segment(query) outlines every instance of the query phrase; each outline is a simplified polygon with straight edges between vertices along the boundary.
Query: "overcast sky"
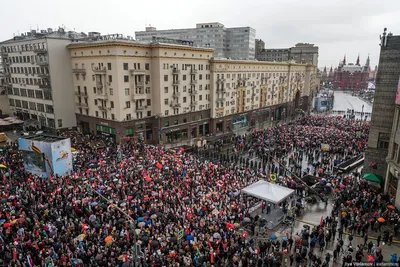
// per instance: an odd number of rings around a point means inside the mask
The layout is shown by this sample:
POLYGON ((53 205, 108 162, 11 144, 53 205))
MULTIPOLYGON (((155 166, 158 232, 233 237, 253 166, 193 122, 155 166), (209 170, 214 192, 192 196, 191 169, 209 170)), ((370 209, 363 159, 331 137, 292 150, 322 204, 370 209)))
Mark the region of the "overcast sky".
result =
POLYGON ((385 26, 396 35, 400 34, 400 0, 256 0, 245 1, 235 0, 203 0, 199 1, 183 0, 154 0, 150 1, 126 0, 71 0, 67 1, 41 0, 15 0, 3 2, 3 11, 0 17, 0 39, 4 40, 13 37, 13 35, 34 29, 56 28, 64 24, 67 29, 81 32, 98 31, 103 34, 120 33, 133 36, 135 31, 144 30, 145 25, 151 24, 159 29, 186 28, 193 27, 199 22, 222 22, 226 27, 245 26, 250 26, 256 29, 256 37, 264 40, 267 47, 274 48, 289 47, 298 42, 314 43, 319 46, 319 67, 328 66, 336 66, 345 53, 349 62, 354 62, 359 54, 363 65, 369 53, 371 57, 371 65, 378 65, 379 53, 379 37, 385 26))

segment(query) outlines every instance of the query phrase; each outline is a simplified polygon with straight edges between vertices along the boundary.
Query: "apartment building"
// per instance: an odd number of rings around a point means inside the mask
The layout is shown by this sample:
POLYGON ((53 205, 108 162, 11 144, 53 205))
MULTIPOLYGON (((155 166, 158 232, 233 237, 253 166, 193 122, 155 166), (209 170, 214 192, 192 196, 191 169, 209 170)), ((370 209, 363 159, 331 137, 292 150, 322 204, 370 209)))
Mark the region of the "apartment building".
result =
POLYGON ((7 91, 5 87, 4 86, 5 77, 4 74, 4 70, 2 64, 2 59, 0 54, 0 115, 9 114, 9 108, 7 95, 7 91))
POLYGON ((226 28, 223 24, 216 22, 212 23, 200 23, 196 24, 196 28, 178 29, 162 30, 158 30, 154 27, 146 27, 146 31, 141 31, 135 32, 136 39, 140 41, 151 41, 153 37, 159 37, 193 41, 194 46, 203 47, 209 47, 215 49, 214 57, 228 58, 242 60, 253 60, 255 57, 255 40, 256 30, 250 27, 242 27, 226 28))
POLYGON ((117 142, 122 137, 137 137, 141 134, 147 142, 185 139, 208 135, 210 131, 209 123, 210 119, 210 60, 213 55, 214 50, 209 48, 200 48, 176 44, 152 43, 141 43, 121 38, 117 40, 102 40, 86 42, 80 42, 69 45, 73 77, 73 84, 78 125, 82 131, 108 135, 115 137, 117 142))
POLYGON ((62 28, 56 31, 49 29, 38 32, 34 30, 0 43, 0 49, 3 61, 4 75, 5 75, 4 86, 7 91, 10 110, 11 115, 16 116, 24 120, 31 120, 42 127, 52 132, 76 126, 74 99, 73 93, 71 93, 72 84, 69 52, 66 47, 72 40, 82 38, 81 34, 73 32, 67 32, 62 28))
POLYGON ((288 63, 278 62, 238 61, 233 60, 217 59, 211 59, 212 70, 211 81, 211 104, 212 129, 216 132, 226 132, 235 131, 240 128, 248 126, 255 126, 262 127, 262 123, 268 123, 281 120, 295 115, 297 110, 301 109, 305 111, 309 110, 313 94, 318 87, 318 83, 316 79, 316 67, 312 65, 297 64, 293 62, 288 63))
POLYGON ((212 59, 215 50, 208 48, 202 48, 184 45, 178 40, 174 43, 151 42, 147 43, 120 38, 102 39, 69 44, 78 127, 85 133, 102 134, 114 137, 117 142, 126 137, 136 138, 142 135, 147 143, 172 142, 201 138, 217 133, 228 133, 240 128, 266 121, 272 121, 284 119, 294 114, 296 109, 308 110, 309 96, 315 88, 315 66, 303 64, 229 60, 225 59, 212 59))

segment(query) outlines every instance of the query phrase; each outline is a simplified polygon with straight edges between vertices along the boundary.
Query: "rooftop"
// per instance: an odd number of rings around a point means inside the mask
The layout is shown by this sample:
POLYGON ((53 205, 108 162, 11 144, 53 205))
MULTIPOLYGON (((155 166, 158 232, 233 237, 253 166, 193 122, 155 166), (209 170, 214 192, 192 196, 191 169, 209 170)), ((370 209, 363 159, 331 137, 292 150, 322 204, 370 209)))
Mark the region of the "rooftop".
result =
POLYGON ((88 38, 84 40, 78 40, 72 44, 68 45, 68 48, 77 48, 85 46, 111 45, 122 45, 124 44, 129 45, 148 46, 165 45, 178 48, 195 49, 200 49, 203 51, 207 51, 211 52, 215 49, 194 46, 193 41, 173 39, 158 37, 153 37, 151 41, 141 41, 135 40, 130 37, 125 37, 121 35, 108 35, 106 36, 98 36, 94 38, 88 38))
POLYGON ((11 39, 1 42, 2 43, 11 43, 23 41, 27 41, 32 40, 45 38, 62 39, 72 39, 79 40, 83 39, 88 38, 89 35, 85 33, 81 32, 81 33, 73 31, 68 31, 64 28, 61 27, 57 29, 59 30, 54 30, 51 28, 46 29, 48 30, 32 30, 28 32, 16 35, 11 39))
POLYGON ((23 137, 20 138, 25 139, 36 141, 47 142, 54 142, 67 139, 68 138, 57 136, 41 134, 36 135, 23 137))

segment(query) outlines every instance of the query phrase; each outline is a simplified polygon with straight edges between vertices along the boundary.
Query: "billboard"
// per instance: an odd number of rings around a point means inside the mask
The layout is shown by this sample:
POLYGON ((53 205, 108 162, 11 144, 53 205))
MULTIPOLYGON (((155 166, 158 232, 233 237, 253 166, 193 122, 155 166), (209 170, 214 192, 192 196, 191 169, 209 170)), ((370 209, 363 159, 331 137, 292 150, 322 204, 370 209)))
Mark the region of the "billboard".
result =
POLYGON ((400 105, 400 77, 399 79, 397 88, 396 99, 396 104, 399 105, 400 105))
POLYGON ((58 175, 60 176, 69 174, 72 170, 72 162, 71 143, 70 139, 65 139, 58 137, 44 136, 35 136, 32 138, 19 138, 18 141, 19 148, 22 152, 23 158, 23 164, 26 171, 33 174, 43 177, 48 177, 58 175))

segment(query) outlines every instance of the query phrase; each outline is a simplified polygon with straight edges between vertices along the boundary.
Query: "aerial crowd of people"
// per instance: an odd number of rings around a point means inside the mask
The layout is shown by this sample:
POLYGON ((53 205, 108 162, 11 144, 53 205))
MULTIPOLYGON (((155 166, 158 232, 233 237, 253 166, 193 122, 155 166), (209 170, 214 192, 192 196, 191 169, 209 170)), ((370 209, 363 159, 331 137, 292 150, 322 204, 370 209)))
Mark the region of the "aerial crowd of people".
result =
POLYGON ((373 262, 382 262, 382 248, 379 242, 369 249, 371 231, 383 231, 385 242, 392 242, 398 233, 399 217, 391 198, 376 191, 357 176, 350 174, 338 174, 335 169, 336 165, 364 152, 367 143, 369 127, 368 123, 336 117, 310 115, 287 124, 278 125, 268 130, 256 130, 244 136, 237 136, 233 141, 236 153, 234 160, 223 163, 210 161, 179 149, 166 149, 162 147, 145 145, 133 140, 125 140, 119 146, 112 145, 99 148, 90 144, 90 137, 80 136, 81 142, 72 143, 76 151, 73 172, 68 175, 44 178, 29 173, 24 169, 22 155, 15 142, 5 146, 0 157, 1 170, 0 187, 0 264, 6 266, 243 266, 329 266, 334 260, 349 263, 373 258, 373 262), (331 216, 321 219, 320 225, 278 238, 271 233, 270 238, 257 239, 243 227, 244 223, 257 224, 252 210, 261 200, 240 193, 240 189, 263 179, 297 190, 297 195, 286 201, 288 206, 314 192, 293 174, 301 177, 307 173, 318 177, 333 207, 331 216), (351 244, 344 244, 343 231, 361 235, 366 239, 365 248, 360 246, 352 255, 351 244), (237 158, 255 156, 262 163, 251 168, 237 158), (330 241, 338 244, 332 256, 323 254, 325 248, 330 241), (387 230, 387 224, 393 225, 395 231, 387 230), (321 151, 322 144, 329 149, 321 151), (314 250, 315 244, 319 248, 320 252, 314 250))

